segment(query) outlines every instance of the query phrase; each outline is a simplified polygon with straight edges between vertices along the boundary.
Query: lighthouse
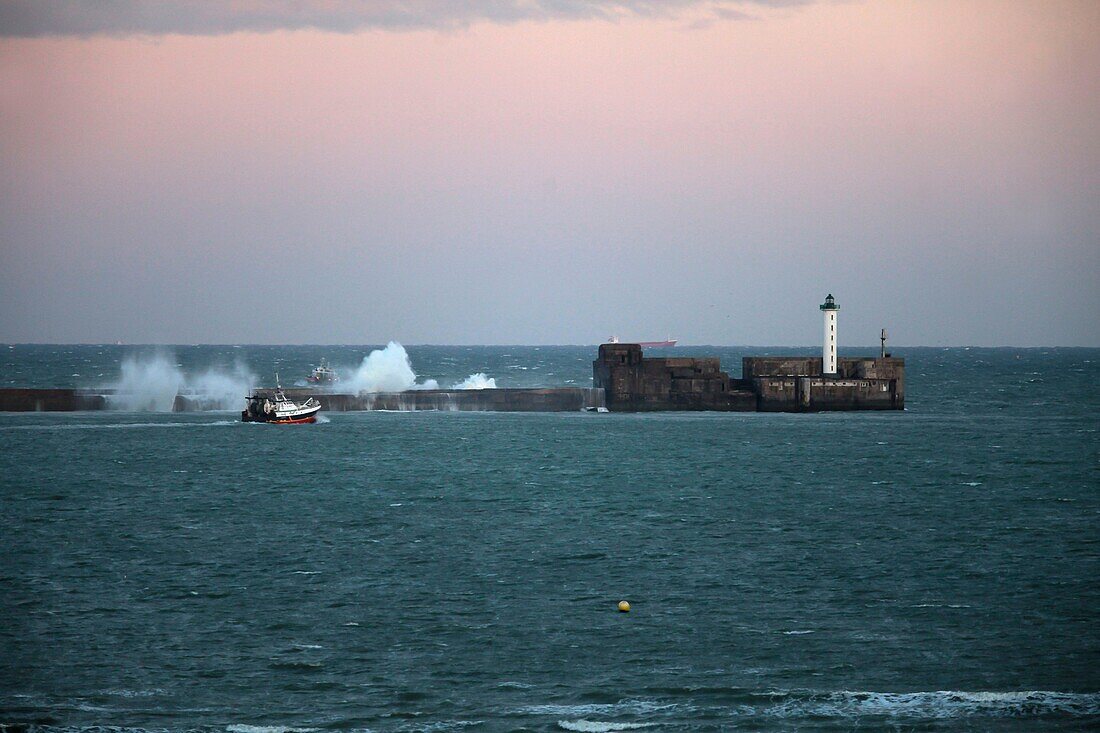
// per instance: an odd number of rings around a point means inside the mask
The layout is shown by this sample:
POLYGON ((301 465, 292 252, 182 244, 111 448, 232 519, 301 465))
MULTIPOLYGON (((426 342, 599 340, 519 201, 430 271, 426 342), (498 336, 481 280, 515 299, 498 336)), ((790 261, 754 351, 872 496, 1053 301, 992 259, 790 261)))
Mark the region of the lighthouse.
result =
POLYGON ((839 308, 834 299, 833 294, 828 294, 823 304, 819 306, 824 315, 824 334, 822 358, 823 362, 822 369, 824 375, 836 376, 837 370, 837 315, 839 308))

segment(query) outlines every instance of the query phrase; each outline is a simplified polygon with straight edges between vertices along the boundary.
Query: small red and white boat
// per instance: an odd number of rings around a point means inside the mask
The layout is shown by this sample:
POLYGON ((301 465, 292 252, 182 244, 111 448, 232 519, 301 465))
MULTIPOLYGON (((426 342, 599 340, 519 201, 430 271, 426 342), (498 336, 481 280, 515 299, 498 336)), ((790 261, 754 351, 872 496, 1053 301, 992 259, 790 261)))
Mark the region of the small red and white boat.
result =
POLYGON ((276 424, 314 423, 322 405, 311 396, 303 402, 296 402, 286 397, 276 377, 276 389, 273 395, 253 394, 246 398, 247 404, 241 415, 242 422, 262 422, 276 424))

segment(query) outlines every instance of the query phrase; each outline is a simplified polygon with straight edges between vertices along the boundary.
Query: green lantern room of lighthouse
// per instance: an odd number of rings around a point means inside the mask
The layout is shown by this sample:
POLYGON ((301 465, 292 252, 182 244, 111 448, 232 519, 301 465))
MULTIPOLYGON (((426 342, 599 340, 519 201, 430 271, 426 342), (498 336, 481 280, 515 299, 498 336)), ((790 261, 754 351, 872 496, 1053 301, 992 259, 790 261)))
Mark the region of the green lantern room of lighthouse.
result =
POLYGON ((836 304, 833 294, 828 294, 823 304, 819 306, 820 310, 824 311, 833 310, 839 310, 839 306, 836 304))

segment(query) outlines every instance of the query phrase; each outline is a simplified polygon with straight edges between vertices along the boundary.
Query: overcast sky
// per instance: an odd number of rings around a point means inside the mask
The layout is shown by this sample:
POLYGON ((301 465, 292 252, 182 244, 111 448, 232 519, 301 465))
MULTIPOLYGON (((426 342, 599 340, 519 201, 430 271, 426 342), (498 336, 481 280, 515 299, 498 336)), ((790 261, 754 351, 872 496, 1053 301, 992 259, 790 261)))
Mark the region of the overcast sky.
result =
POLYGON ((597 343, 613 333, 628 341, 678 337, 685 343, 814 345, 821 339, 818 305, 830 291, 839 302, 841 344, 872 345, 884 325, 898 345, 1100 345, 1100 2, 927 0, 874 2, 720 2, 716 0, 365 0, 200 2, 0 0, 0 341, 175 343, 597 343))

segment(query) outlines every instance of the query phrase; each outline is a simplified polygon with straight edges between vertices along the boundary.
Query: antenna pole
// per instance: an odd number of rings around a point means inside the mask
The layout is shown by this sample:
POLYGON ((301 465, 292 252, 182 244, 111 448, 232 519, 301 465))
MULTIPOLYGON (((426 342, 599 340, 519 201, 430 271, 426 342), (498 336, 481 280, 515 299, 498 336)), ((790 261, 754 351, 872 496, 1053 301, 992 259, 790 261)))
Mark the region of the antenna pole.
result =
POLYGON ((881 331, 880 341, 881 339, 881 357, 884 358, 886 357, 886 351, 885 346, 887 339, 887 332, 884 327, 881 331))

